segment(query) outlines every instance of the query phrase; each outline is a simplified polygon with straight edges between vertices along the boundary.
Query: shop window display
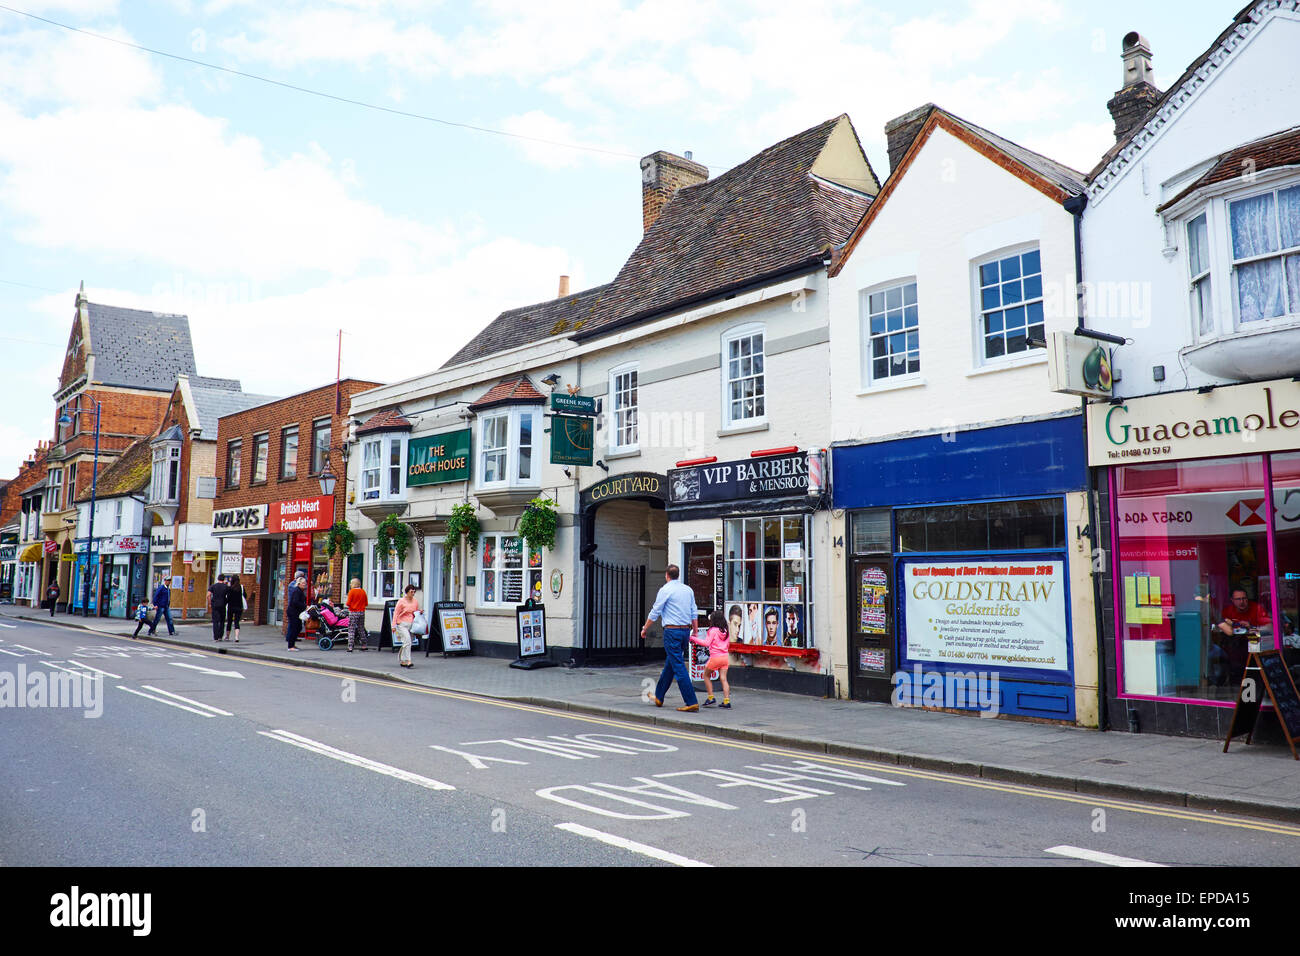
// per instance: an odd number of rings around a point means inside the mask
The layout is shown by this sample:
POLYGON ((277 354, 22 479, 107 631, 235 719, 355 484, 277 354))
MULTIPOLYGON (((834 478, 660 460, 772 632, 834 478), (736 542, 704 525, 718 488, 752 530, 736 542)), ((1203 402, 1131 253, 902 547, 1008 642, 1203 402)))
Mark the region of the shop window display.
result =
POLYGON ((732 638, 743 643, 802 648, 810 647, 811 557, 807 544, 810 535, 806 516, 730 518, 724 523, 725 579, 725 604, 730 621, 739 620, 732 638))

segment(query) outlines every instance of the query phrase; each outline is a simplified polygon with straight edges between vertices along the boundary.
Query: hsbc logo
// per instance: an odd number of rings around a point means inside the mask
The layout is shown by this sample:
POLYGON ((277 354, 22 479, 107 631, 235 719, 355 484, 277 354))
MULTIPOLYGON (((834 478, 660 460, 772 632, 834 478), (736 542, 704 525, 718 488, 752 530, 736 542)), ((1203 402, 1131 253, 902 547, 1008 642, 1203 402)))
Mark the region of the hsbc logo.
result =
POLYGON ((1242 527, 1265 526, 1267 522, 1265 508, 1265 498, 1259 498, 1243 499, 1233 504, 1225 514, 1227 518, 1242 527))

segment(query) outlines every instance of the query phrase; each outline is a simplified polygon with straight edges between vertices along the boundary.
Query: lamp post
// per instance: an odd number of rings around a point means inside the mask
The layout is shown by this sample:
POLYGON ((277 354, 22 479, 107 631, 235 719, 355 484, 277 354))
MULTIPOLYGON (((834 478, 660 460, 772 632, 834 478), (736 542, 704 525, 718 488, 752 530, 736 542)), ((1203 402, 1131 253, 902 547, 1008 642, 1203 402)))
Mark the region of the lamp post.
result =
MULTIPOLYGON (((94 450, 92 468, 92 482, 85 568, 83 572, 83 616, 89 616, 90 576, 90 558, 93 536, 96 501, 98 456, 99 449, 101 402, 95 401, 95 409, 94 450)), ((66 411, 58 420, 59 424, 67 425, 72 423, 72 419, 66 411)), ((83 410, 79 408, 73 412, 78 415, 89 413, 89 409, 83 410)))

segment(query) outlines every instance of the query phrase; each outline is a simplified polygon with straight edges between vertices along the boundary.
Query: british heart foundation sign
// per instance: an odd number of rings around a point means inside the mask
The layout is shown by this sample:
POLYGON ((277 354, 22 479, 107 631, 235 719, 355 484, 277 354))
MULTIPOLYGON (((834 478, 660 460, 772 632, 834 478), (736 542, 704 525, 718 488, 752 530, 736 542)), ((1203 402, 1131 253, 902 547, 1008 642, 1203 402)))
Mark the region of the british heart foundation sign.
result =
POLYGON ((328 530, 334 523, 334 499, 332 495, 273 502, 270 506, 267 523, 268 529, 271 533, 308 532, 328 530))

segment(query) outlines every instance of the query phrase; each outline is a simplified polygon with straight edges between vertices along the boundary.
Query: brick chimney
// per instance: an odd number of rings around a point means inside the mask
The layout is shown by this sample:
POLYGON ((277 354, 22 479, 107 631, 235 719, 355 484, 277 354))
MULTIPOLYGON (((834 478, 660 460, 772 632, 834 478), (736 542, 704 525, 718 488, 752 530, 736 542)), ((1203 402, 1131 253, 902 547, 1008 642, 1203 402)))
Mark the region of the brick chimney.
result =
POLYGON ((1130 32, 1122 40, 1123 86, 1106 105, 1115 123, 1114 133, 1117 141, 1123 139, 1149 112, 1162 95, 1153 82, 1152 58, 1148 41, 1136 32, 1130 32))
POLYGON ((659 216, 663 208, 678 189, 703 183, 708 179, 708 168, 693 161, 689 156, 683 157, 663 151, 657 151, 641 159, 643 211, 643 230, 647 231, 659 216))
POLYGON ((927 103, 887 122, 884 127, 887 140, 887 151, 890 173, 894 171, 932 111, 937 107, 932 103, 927 103))

